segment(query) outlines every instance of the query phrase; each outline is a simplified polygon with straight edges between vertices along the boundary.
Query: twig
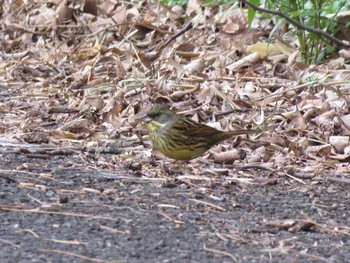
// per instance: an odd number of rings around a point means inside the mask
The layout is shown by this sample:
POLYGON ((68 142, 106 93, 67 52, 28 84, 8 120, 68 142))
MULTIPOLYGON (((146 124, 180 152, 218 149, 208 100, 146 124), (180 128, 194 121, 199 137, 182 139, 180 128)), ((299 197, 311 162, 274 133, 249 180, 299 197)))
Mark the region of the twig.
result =
MULTIPOLYGON (((2 178, 11 182, 17 182, 17 181, 13 179, 6 176, 0 174, 0 178, 2 178)), ((0 171, 1 173, 1 169, 0 171)))
POLYGON ((124 260, 121 261, 109 260, 104 260, 100 259, 92 258, 82 255, 74 253, 61 250, 42 249, 41 249, 38 249, 39 252, 50 253, 62 254, 63 255, 76 257, 90 262, 107 263, 117 263, 128 262, 124 260))
POLYGON ((41 205, 47 205, 47 203, 43 202, 38 199, 33 197, 29 194, 27 194, 28 197, 41 205))
POLYGON ((325 180, 328 182, 343 184, 347 184, 349 185, 350 183, 350 179, 343 178, 329 177, 325 180))
POLYGON ((65 240, 49 239, 45 238, 44 240, 45 240, 61 244, 77 245, 82 245, 87 244, 87 242, 83 242, 75 240, 65 240))
POLYGON ((300 222, 305 223, 310 223, 311 225, 319 228, 319 231, 323 231, 324 232, 336 235, 345 235, 350 236, 350 233, 338 229, 344 228, 347 229, 349 228, 346 225, 345 227, 341 226, 335 226, 323 225, 319 223, 317 223, 312 220, 300 220, 300 222), (333 229, 330 228, 333 227, 333 229))
POLYGON ((265 170, 271 172, 276 172, 276 170, 270 167, 265 166, 262 164, 263 165, 254 164, 253 165, 249 165, 239 166, 236 165, 235 167, 237 170, 241 170, 256 169, 265 170))
POLYGON ((123 231, 115 229, 102 225, 100 225, 99 228, 105 230, 106 230, 113 234, 123 234, 130 235, 131 233, 131 231, 129 230, 123 231))
POLYGON ((159 211, 158 214, 168 219, 168 220, 177 224, 184 224, 184 222, 179 220, 174 219, 167 214, 163 211, 159 211))
POLYGON ((298 178, 287 173, 284 173, 284 175, 290 178, 303 184, 306 184, 304 181, 298 178))
POLYGON ((153 46, 147 49, 146 49, 145 53, 154 51, 156 48, 160 52, 169 44, 175 39, 186 32, 186 31, 190 30, 193 26, 191 22, 190 22, 182 29, 178 32, 163 43, 161 43, 158 45, 153 46))
POLYGON ((40 236, 36 233, 33 231, 29 229, 22 229, 23 232, 27 232, 31 234, 36 238, 40 238, 40 236))
POLYGON ((223 208, 219 206, 217 206, 213 204, 203 201, 195 199, 188 199, 191 201, 201 204, 203 204, 216 209, 220 211, 226 212, 226 209, 223 208))
POLYGON ((203 245, 204 250, 219 254, 230 257, 233 261, 234 259, 234 262, 238 262, 236 258, 231 254, 227 252, 214 249, 208 248, 207 249, 205 242, 203 245))
POLYGON ((285 94, 287 92, 296 90, 304 88, 313 85, 315 85, 319 82, 317 81, 313 81, 315 82, 304 83, 298 86, 289 88, 284 90, 283 91, 270 94, 262 96, 257 98, 256 101, 260 101, 266 99, 270 97, 273 97, 285 94))
POLYGON ((314 255, 304 252, 300 252, 300 255, 306 257, 307 257, 319 262, 320 261, 327 262, 329 261, 325 258, 314 255))
POLYGON ((55 155, 65 155, 65 156, 77 154, 81 152, 85 152, 95 154, 95 153, 102 154, 120 154, 124 152, 129 151, 135 150, 144 148, 141 146, 119 147, 118 146, 98 147, 56 147, 54 146, 38 147, 34 145, 28 145, 20 144, 22 145, 10 144, 4 144, 0 143, 0 146, 15 147, 20 148, 16 151, 3 151, 0 153, 9 154, 27 154, 28 157, 45 159, 55 155))
POLYGON ((65 107, 51 107, 53 108, 49 108, 47 112, 48 114, 59 113, 68 113, 66 114, 75 113, 79 113, 79 110, 78 109, 74 109, 65 107))
POLYGON ((2 242, 10 245, 16 248, 20 248, 20 246, 13 243, 7 240, 0 238, 0 242, 2 242))
POLYGON ((289 22, 294 25, 299 29, 302 29, 316 34, 321 35, 328 39, 332 42, 335 43, 340 46, 346 47, 350 47, 350 44, 346 43, 346 42, 336 38, 329 34, 319 29, 314 28, 312 27, 306 26, 293 19, 282 12, 264 8, 260 7, 257 6, 253 4, 246 0, 240 0, 238 1, 246 4, 255 10, 262 12, 271 14, 279 16, 285 19, 289 22))
POLYGON ((5 211, 20 212, 33 213, 44 214, 55 215, 59 215, 75 217, 79 217, 93 219, 114 220, 118 220, 111 217, 101 216, 96 216, 87 214, 69 213, 62 212, 48 211, 33 210, 27 209, 19 209, 7 207, 0 206, 0 212, 1 210, 5 211))

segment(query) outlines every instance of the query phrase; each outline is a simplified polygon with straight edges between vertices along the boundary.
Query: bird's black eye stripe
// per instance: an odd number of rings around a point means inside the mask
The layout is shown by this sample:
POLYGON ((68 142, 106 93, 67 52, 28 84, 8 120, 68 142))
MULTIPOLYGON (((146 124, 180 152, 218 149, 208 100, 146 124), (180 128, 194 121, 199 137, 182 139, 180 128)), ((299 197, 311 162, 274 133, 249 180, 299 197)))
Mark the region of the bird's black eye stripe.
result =
POLYGON ((156 118, 161 114, 157 113, 152 113, 148 115, 148 116, 152 118, 156 118))

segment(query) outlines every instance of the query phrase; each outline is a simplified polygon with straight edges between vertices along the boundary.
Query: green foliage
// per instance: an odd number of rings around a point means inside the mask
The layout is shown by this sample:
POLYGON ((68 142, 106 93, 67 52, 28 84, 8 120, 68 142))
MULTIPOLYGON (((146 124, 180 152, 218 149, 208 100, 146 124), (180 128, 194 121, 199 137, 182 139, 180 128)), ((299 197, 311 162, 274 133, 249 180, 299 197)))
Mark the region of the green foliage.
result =
MULTIPOLYGON (((335 0, 331 1, 327 0, 250 0, 251 3, 257 6, 262 5, 266 8, 272 10, 278 10, 305 26, 325 31, 334 36, 338 30, 337 19, 337 14, 340 12, 350 10, 350 0, 335 0)), ((335 50, 331 43, 321 35, 310 32, 303 29, 298 29, 294 24, 288 24, 289 26, 290 32, 296 35, 298 39, 300 49, 302 56, 306 63, 321 63, 327 55, 335 50)), ((284 18, 267 14, 263 14, 264 16, 272 18, 276 25, 271 34, 275 33, 280 28, 287 23, 284 18)), ((211 6, 232 3, 237 3, 237 0, 203 0, 201 4, 211 6)), ((165 4, 169 6, 180 5, 186 5, 189 0, 160 0, 165 4)), ((248 8, 248 23, 251 24, 257 12, 250 7, 248 8)))
MULTIPOLYGON (((255 16, 256 12, 256 11, 249 6, 248 7, 248 23, 250 26, 255 16)), ((251 3, 257 6, 259 5, 260 0, 251 0, 251 3)))
MULTIPOLYGON (((230 3, 238 2, 235 0, 203 0, 202 3, 204 5, 212 6, 225 4, 230 3)), ((168 6, 182 5, 186 5, 188 2, 188 0, 161 0, 161 2, 168 6)), ((256 0, 258 1, 260 0, 256 0)))
POLYGON ((207 5, 212 6, 216 5, 220 5, 229 3, 233 3, 237 1, 233 0, 204 0, 203 2, 207 5))
POLYGON ((188 0, 161 0, 161 2, 168 6, 182 5, 186 5, 188 2, 188 0))
MULTIPOLYGON (((303 25, 328 32, 334 36, 338 30, 337 20, 337 15, 339 12, 348 10, 350 6, 350 0, 336 0, 332 1, 326 0, 265 0, 264 7, 273 10, 280 10, 281 12, 297 21, 303 25)), ((303 29, 299 29, 290 23, 291 32, 297 36, 302 56, 306 63, 319 63, 323 61, 327 54, 334 51, 334 48, 331 48, 331 44, 321 35, 309 32, 303 29)), ((267 15, 275 20, 275 24, 281 26, 281 20, 285 22, 284 18, 275 16, 267 15)))

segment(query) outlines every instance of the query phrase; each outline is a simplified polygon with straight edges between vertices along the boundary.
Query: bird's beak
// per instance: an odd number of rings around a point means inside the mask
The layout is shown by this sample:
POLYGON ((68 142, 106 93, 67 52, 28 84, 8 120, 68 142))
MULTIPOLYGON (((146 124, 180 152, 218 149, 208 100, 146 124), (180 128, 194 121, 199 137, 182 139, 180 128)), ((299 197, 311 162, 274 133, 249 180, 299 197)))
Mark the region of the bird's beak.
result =
POLYGON ((148 108, 145 108, 138 113, 134 116, 135 120, 141 120, 143 122, 148 123, 152 120, 147 114, 149 110, 150 107, 146 107, 148 108))
POLYGON ((150 117, 145 114, 145 115, 141 117, 141 120, 146 123, 148 123, 153 120, 150 118, 150 117))

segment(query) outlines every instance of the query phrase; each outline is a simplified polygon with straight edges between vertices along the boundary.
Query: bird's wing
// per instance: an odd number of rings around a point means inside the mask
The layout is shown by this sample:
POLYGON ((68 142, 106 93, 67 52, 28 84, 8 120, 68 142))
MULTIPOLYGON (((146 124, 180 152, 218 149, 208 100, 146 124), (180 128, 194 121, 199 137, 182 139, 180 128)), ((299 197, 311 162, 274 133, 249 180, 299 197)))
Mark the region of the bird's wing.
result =
POLYGON ((191 137, 215 137, 225 139, 223 138, 228 138, 233 136, 237 136, 247 134, 252 134, 257 132, 253 130, 248 130, 242 129, 230 131, 224 131, 218 130, 214 128, 204 124, 201 124, 186 118, 181 118, 177 121, 179 125, 175 125, 181 127, 182 127, 181 130, 184 136, 191 137))
POLYGON ((213 134, 217 134, 222 132, 212 127, 208 126, 207 125, 198 123, 189 119, 183 118, 181 118, 178 123, 181 128, 182 126, 182 131, 185 136, 192 137, 199 136, 203 137, 212 136, 213 134))

